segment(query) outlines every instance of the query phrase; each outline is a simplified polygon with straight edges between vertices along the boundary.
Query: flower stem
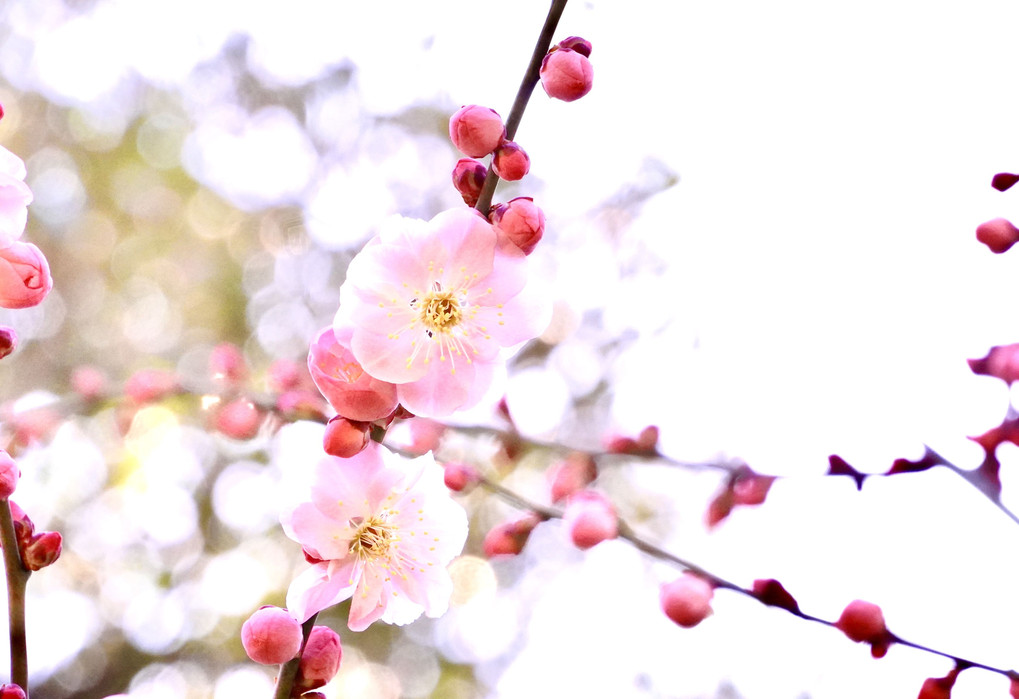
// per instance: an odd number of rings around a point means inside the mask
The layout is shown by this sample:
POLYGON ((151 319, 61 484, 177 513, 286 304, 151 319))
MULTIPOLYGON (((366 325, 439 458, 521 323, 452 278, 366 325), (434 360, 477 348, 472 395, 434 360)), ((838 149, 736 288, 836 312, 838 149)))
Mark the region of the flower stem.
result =
POLYGON ((25 593, 27 581, 31 573, 23 565, 21 558, 8 499, 4 498, 0 502, 0 545, 2 549, 7 582, 11 670, 11 681, 20 686, 28 695, 28 670, 25 613, 25 593))
POLYGON ((311 616, 302 626, 303 638, 299 653, 291 660, 281 666, 277 681, 276 690, 274 694, 274 699, 290 699, 299 668, 301 658, 311 632, 315 624, 317 617, 317 613, 311 616))
MULTIPOLYGON (((506 138, 511 141, 514 137, 530 97, 539 79, 539 73, 542 61, 548 50, 560 18, 568 0, 553 0, 548 14, 536 44, 526 71, 519 87, 506 124, 506 138)), ((474 209, 487 216, 499 178, 495 173, 494 168, 489 167, 479 199, 474 209)))

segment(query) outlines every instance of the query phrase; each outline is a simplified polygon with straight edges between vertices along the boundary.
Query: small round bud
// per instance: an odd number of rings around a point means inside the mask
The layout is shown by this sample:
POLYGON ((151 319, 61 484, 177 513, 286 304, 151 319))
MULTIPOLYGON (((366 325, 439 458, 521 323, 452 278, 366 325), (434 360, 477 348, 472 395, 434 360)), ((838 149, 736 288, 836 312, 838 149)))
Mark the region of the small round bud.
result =
MULTIPOLYGON (((0 699, 27 699, 27 695, 23 689, 17 684, 5 684, 0 687, 0 699)), ((2 109, 0 109, 0 117, 2 117, 2 109)))
POLYGON ((505 128, 502 120, 498 113, 489 108, 476 105, 467 105, 458 110, 451 118, 449 124, 449 135, 455 147, 466 155, 474 158, 486 156, 497 148, 505 137, 505 128))
POLYGON ((254 438, 258 433, 264 417, 261 410, 250 401, 243 398, 238 398, 218 408, 215 414, 214 421, 215 428, 224 435, 239 440, 248 440, 254 438))
POLYGON ((342 656, 342 649, 340 637, 337 633, 327 626, 314 626, 303 651, 295 684, 295 690, 299 690, 298 694, 324 686, 335 676, 339 669, 342 656))
POLYGON ((445 484, 449 489, 457 492, 461 492, 474 486, 480 479, 480 475, 474 467, 464 464, 452 462, 444 465, 444 480, 445 484))
POLYGON ((96 367, 90 366, 78 366, 72 373, 70 381, 73 391, 86 402, 93 402, 99 400, 107 393, 107 379, 104 373, 96 367))
POLYGON ((166 397, 175 392, 178 388, 176 376, 168 371, 153 369, 145 369, 136 372, 128 378, 124 390, 128 398, 134 402, 140 404, 156 401, 166 397))
POLYGON ((710 582, 695 574, 687 572, 672 582, 664 584, 660 587, 660 604, 663 611, 670 620, 685 628, 690 628, 695 626, 713 613, 710 605, 714 589, 710 582))
POLYGON ((286 663, 297 655, 303 640, 301 626, 286 610, 272 606, 264 606, 254 612, 242 626, 241 633, 241 640, 248 657, 255 662, 267 665, 286 663))
POLYGON ((860 600, 854 600, 844 610, 834 626, 843 631, 847 637, 856 642, 865 642, 871 644, 873 657, 883 657, 891 640, 890 635, 886 627, 881 608, 875 604, 860 600))
POLYGON ((466 205, 471 207, 475 206, 480 196, 484 181, 487 175, 487 167, 479 161, 469 158, 464 158, 457 162, 452 172, 452 181, 454 186, 461 195, 466 205))
POLYGON ((615 538, 618 533, 618 520, 613 506, 606 496, 594 491, 586 490, 574 494, 568 501, 563 514, 563 521, 573 543, 580 549, 588 549, 606 540, 615 538))
POLYGON ((278 393, 298 388, 301 382, 302 376, 302 367, 292 360, 286 359, 276 359, 269 367, 267 374, 267 382, 271 391, 278 393))
POLYGON ((335 416, 327 423, 323 439, 323 447, 326 453, 341 458, 351 458, 366 448, 370 440, 371 423, 352 421, 340 416, 335 416))
POLYGON ((21 474, 19 468, 14 460, 6 451, 0 450, 0 499, 5 499, 10 497, 14 492, 21 474))
POLYGON ((976 236, 978 241, 986 245, 993 253, 1000 254, 1011 248, 1019 239, 1019 230, 1010 222, 1003 218, 997 218, 979 225, 976 230, 976 236))
POLYGON ((531 512, 517 519, 502 523, 491 529, 486 535, 483 542, 483 550, 486 556, 491 557, 499 555, 517 555, 522 551, 532 531, 541 520, 537 514, 531 512))
POLYGON ((531 254, 542 238, 545 226, 545 217, 541 209, 535 205, 530 197, 518 197, 504 204, 497 204, 490 213, 489 219, 493 226, 503 234, 526 254, 531 254))
POLYGON ((492 162, 493 167, 497 175, 506 181, 516 181, 521 179, 529 172, 530 160, 526 152, 515 141, 506 141, 495 150, 492 162))
POLYGON ((9 356, 17 348, 18 338, 16 333, 13 328, 6 326, 0 326, 0 359, 9 356))
POLYGON ((210 354, 209 363, 210 374, 214 380, 229 385, 236 385, 246 380, 248 373, 247 363, 240 348, 231 343, 222 343, 213 348, 210 354))
POLYGON ((539 74, 544 90, 550 97, 568 102, 577 100, 589 93, 593 85, 593 68, 588 58, 580 52, 567 48, 553 48, 543 59, 539 74))

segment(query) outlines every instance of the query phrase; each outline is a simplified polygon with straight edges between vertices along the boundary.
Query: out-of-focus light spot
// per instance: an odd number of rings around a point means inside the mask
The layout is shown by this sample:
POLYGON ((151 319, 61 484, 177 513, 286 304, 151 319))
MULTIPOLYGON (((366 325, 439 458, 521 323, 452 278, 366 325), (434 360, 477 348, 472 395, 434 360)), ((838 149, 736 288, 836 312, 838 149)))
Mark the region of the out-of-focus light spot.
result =
POLYGON ((118 46, 123 30, 119 24, 107 22, 92 13, 77 16, 45 33, 37 35, 32 65, 40 83, 40 88, 56 101, 67 103, 90 103, 112 92, 126 73, 127 68, 120 51, 96 51, 96 47, 118 46))
POLYGON ((330 170, 311 195, 306 209, 307 229, 312 238, 328 249, 340 249, 358 247, 377 230, 381 220, 395 211, 396 202, 389 187, 386 174, 367 161, 350 170, 337 166, 330 170))
POLYGON ((126 635, 132 643, 141 650, 156 654, 168 652, 179 646, 186 623, 186 602, 174 591, 167 591, 153 586, 132 592, 123 609, 122 626, 126 635))
POLYGON ((244 697, 255 697, 268 696, 272 693, 274 684, 265 669, 249 665, 237 666, 221 674, 214 684, 213 699, 238 699, 244 697))
POLYGON ((463 605, 476 597, 494 594, 497 587, 495 574, 489 561, 476 556, 464 555, 454 560, 449 566, 448 570, 453 582, 453 591, 450 602, 451 605, 463 605))
POLYGON ((386 666, 395 674, 402 689, 401 696, 409 699, 417 697, 426 697, 431 695, 441 676, 441 670, 434 650, 422 647, 416 644, 405 642, 398 642, 392 646, 386 666))
POLYGON ((209 679, 201 667, 192 662, 178 662, 171 665, 157 663, 147 666, 138 672, 131 681, 127 697, 131 699, 178 699, 194 696, 191 690, 198 687, 207 688, 209 684, 209 679))
POLYGON ((343 659, 338 673, 330 683, 320 690, 330 699, 396 699, 401 696, 402 687, 398 678, 391 669, 383 665, 367 662, 362 654, 353 648, 344 648, 343 659))
POLYGON ((522 434, 537 436, 552 436, 560 424, 564 413, 570 402, 570 391, 562 377, 557 373, 541 368, 535 368, 522 371, 509 377, 506 392, 506 401, 515 424, 522 434))
POLYGON ((188 226, 200 237, 211 240, 229 237, 239 230, 243 217, 239 212, 210 191, 206 189, 200 189, 189 198, 184 210, 188 226))
POLYGON ((577 341, 568 341, 557 346, 553 349, 549 362, 552 367, 564 378, 573 396, 578 397, 588 394, 598 385, 602 378, 604 370, 602 357, 594 345, 589 343, 577 341))
POLYGON ((142 278, 136 278, 128 285, 128 291, 134 299, 121 316, 121 329, 126 340, 138 351, 145 354, 157 354, 174 346, 179 340, 183 324, 183 319, 177 307, 171 304, 163 291, 157 284, 142 278))
POLYGON ((115 114, 104 113, 101 117, 89 111, 76 109, 69 112, 67 116, 67 127, 74 140, 86 149, 96 152, 106 152, 112 150, 120 143, 127 126, 126 114, 121 114, 119 120, 115 114))
POLYGON ((222 108, 204 120, 186 140, 184 150, 184 165, 188 171, 244 209, 253 210, 294 201, 306 186, 315 167, 317 155, 301 126, 290 112, 280 107, 265 107, 251 116, 236 107, 222 108))
POLYGON ((269 351, 278 356, 297 356, 307 351, 308 343, 318 329, 318 324, 304 304, 297 302, 277 304, 264 313, 258 321, 256 332, 259 342, 269 351))
POLYGON ((32 621, 27 630, 29 647, 33 649, 33 672, 50 674, 70 662, 82 647, 94 639, 99 627, 99 618, 93 601, 84 595, 67 590, 49 590, 43 599, 30 600, 32 621))
POLYGON ((159 545, 172 545, 183 541, 194 534, 197 528, 197 511, 194 499, 189 491, 166 483, 162 483, 145 489, 133 492, 125 504, 132 517, 152 540, 159 545))
POLYGON ((280 574, 271 574, 267 567, 286 568, 280 565, 281 559, 286 561, 286 554, 277 547, 235 549, 211 558, 203 570, 200 585, 201 602, 203 607, 222 615, 245 616, 251 613, 258 605, 280 582, 280 574))
POLYGON ((520 621, 518 603, 511 594, 481 596, 464 605, 452 608, 438 623, 435 642, 443 654, 453 662, 472 664, 499 657, 508 651, 520 633, 520 621))
POLYGON ((62 226, 71 222, 82 212, 87 198, 76 168, 72 159, 62 152, 54 149, 46 149, 32 157, 29 162, 29 174, 28 183, 34 195, 31 211, 51 225, 62 226))
POLYGON ((279 513, 277 476, 263 465, 253 462, 236 462, 226 467, 217 479, 213 488, 212 500, 215 513, 224 524, 241 532, 252 534, 264 531, 275 524, 279 513))
POLYGON ((172 114, 164 112, 151 116, 139 127, 136 140, 138 152, 150 166, 160 169, 168 169, 178 166, 180 162, 181 150, 186 132, 187 124, 183 119, 172 114))

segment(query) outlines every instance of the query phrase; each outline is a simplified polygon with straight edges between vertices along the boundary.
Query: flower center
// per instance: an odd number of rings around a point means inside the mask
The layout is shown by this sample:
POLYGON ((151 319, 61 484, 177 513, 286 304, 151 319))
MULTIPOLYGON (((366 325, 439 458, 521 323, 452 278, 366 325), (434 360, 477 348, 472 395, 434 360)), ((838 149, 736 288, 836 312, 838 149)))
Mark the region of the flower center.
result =
POLYGON ((460 323, 463 314, 460 305, 453 292, 449 290, 435 290, 427 293, 423 298, 421 302, 420 319, 425 327, 432 331, 447 334, 460 323))
POLYGON ((388 556, 394 543, 398 541, 397 528, 388 522, 388 512, 384 511, 365 519, 351 520, 351 525, 357 528, 351 541, 349 551, 362 560, 369 561, 388 556))

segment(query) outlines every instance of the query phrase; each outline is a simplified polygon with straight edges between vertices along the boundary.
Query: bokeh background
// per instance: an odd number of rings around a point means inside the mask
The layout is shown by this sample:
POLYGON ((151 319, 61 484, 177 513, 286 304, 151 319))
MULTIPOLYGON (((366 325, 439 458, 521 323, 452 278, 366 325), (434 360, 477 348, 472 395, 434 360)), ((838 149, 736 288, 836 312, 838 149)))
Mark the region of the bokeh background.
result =
MULTIPOLYGON (((595 90, 576 104, 554 103, 537 90, 516 138, 532 157, 532 174, 496 197, 533 196, 548 215, 547 237, 531 259, 557 305, 552 327, 518 356, 465 425, 501 425, 492 408, 503 395, 521 433, 540 442, 597 450, 608 435, 659 425, 663 452, 680 460, 744 459, 758 472, 783 475, 762 507, 741 509, 710 533, 702 515, 722 476, 645 460, 606 460, 599 483, 643 536, 736 582, 778 577, 809 612, 832 619, 855 597, 881 603, 890 627, 905 638, 1006 668, 1017 658, 1016 527, 958 478, 940 471, 868 482, 861 493, 846 479, 821 478, 832 452, 866 471, 884 471, 895 456, 917 457, 925 442, 966 469, 982 458, 968 437, 998 424, 1010 403, 1004 385, 969 373, 965 360, 1016 338, 1016 253, 995 257, 973 239, 977 223, 1018 211, 1015 196, 991 190, 990 175, 1016 166, 1015 2, 862 1, 843 6, 798 0, 690 2, 573 0, 556 36, 581 35, 594 43, 595 90)), ((459 105, 479 102, 506 115, 548 6, 544 0, 355 3, 320 0, 274 3, 257 0, 7 0, 0 8, 0 142, 25 159, 34 196, 26 237, 49 255, 56 288, 40 308, 0 314, 23 339, 18 353, 0 363, 6 415, 67 396, 74 368, 95 365, 116 385, 139 368, 166 368, 201 386, 212 346, 229 341, 244 348, 259 392, 273 360, 303 361, 312 336, 332 319, 347 262, 388 215, 426 218, 461 203, 448 178, 457 157, 445 134, 448 117, 459 105)), ((64 557, 30 581, 30 654, 37 697, 233 698, 270 696, 273 672, 245 660, 238 627, 260 603, 282 604, 287 583, 304 563, 276 522, 286 484, 317 458, 322 426, 301 422, 241 443, 210 432, 198 402, 181 398, 144 409, 127 421, 114 406, 68 420, 19 452, 24 478, 16 497, 40 527, 64 532, 64 557)), ((915 696, 924 677, 945 675, 949 661, 896 647, 880 662, 836 632, 722 592, 712 618, 693 630, 675 628, 658 610, 657 587, 677 574, 619 541, 576 552, 555 522, 541 524, 521 557, 488 562, 480 556, 480 539, 512 509, 475 492, 462 498, 473 523, 450 614, 397 629, 378 624, 360 635, 345 630, 343 607, 323 616, 344 637, 344 665, 328 697, 805 697, 915 696)), ((439 455, 473 462, 535 499, 547 499, 545 471, 562 451, 533 446, 509 463, 489 435, 466 431, 446 436, 439 455)), ((1006 696, 1004 677, 964 672, 953 697, 1006 696)), ((1000 449, 1008 503, 1015 447, 1000 449)))

